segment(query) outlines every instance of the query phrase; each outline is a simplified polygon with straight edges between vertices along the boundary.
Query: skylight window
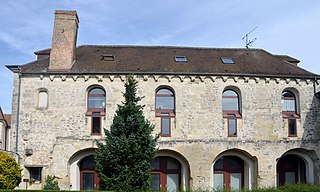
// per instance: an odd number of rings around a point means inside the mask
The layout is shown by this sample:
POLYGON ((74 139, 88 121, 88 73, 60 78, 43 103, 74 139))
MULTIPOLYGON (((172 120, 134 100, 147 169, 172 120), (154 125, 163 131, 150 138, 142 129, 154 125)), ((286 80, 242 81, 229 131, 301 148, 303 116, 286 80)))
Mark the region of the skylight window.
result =
POLYGON ((235 64, 234 60, 231 58, 221 58, 222 62, 225 64, 235 64))
POLYGON ((115 59, 115 55, 113 54, 102 54, 102 59, 100 60, 105 61, 114 61, 115 59))
POLYGON ((175 62, 187 62, 187 57, 185 56, 176 56, 175 58, 175 62))

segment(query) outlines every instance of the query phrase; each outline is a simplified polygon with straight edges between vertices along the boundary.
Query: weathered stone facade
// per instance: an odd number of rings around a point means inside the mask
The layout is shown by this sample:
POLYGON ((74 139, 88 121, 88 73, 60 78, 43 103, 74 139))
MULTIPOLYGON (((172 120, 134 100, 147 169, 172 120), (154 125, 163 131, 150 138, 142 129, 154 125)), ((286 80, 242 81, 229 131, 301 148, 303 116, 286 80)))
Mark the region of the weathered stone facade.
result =
MULTIPOLYGON (((214 165, 221 156, 236 156, 244 160, 243 171, 243 187, 250 188, 277 185, 277 162, 285 155, 295 155, 304 161, 306 176, 305 181, 309 183, 320 183, 320 147, 320 100, 314 95, 314 90, 320 90, 319 81, 308 77, 290 77, 263 75, 240 75, 163 74, 159 75, 151 73, 135 73, 134 77, 138 82, 138 95, 144 97, 140 104, 145 105, 144 114, 155 126, 154 134, 160 133, 161 121, 155 114, 155 94, 157 89, 164 86, 170 88, 174 91, 175 103, 175 116, 171 121, 171 137, 160 137, 158 142, 159 150, 158 156, 168 156, 177 159, 181 164, 180 185, 183 189, 192 188, 202 188, 206 189, 214 187, 214 165), (236 90, 239 96, 241 118, 237 119, 237 137, 228 137, 228 131, 227 119, 222 116, 222 93, 228 89, 236 90), (281 97, 284 90, 289 90, 295 94, 299 116, 297 120, 297 134, 293 137, 288 137, 288 120, 282 117, 281 97)), ((35 183, 29 188, 40 188, 47 174, 59 176, 60 189, 81 189, 80 180, 79 161, 87 156, 94 154, 95 140, 104 138, 104 134, 98 135, 91 135, 91 117, 86 115, 88 92, 93 86, 98 86, 104 89, 106 93, 106 113, 101 122, 103 128, 109 129, 118 104, 123 100, 122 93, 124 89, 125 74, 117 74, 105 72, 101 74, 87 73, 22 73, 16 72, 14 76, 14 83, 12 117, 12 128, 17 126, 17 114, 19 118, 18 133, 18 152, 23 170, 24 179, 29 177, 28 167, 42 167, 42 183, 35 183), (48 96, 46 107, 38 107, 40 90, 45 90, 48 96), (20 95, 20 103, 17 102, 20 95)), ((15 129, 11 129, 12 133, 11 146, 14 151, 16 134, 15 129)), ((20 187, 25 187, 23 182, 20 187)))
MULTIPOLYGON (((251 183, 247 182, 247 187, 264 186, 274 186, 276 182, 276 162, 281 156, 292 150, 310 157, 313 163, 314 178, 310 178, 310 182, 319 182, 319 144, 320 116, 319 101, 313 94, 313 82, 300 79, 284 79, 252 78, 240 77, 235 80, 233 77, 219 77, 215 76, 205 77, 177 76, 136 76, 138 83, 138 94, 145 97, 140 103, 145 105, 145 116, 156 125, 155 133, 160 133, 160 121, 155 115, 155 90, 160 86, 166 85, 175 90, 176 102, 176 116, 172 122, 172 130, 171 137, 160 138, 159 143, 160 150, 167 150, 185 160, 187 177, 185 185, 195 188, 212 188, 212 165, 219 155, 227 152, 244 155, 253 162, 251 183), (237 87, 241 91, 242 117, 238 122, 238 137, 234 138, 227 137, 226 123, 222 116, 222 92, 229 86, 237 87), (297 137, 288 137, 287 122, 281 115, 281 92, 287 88, 293 88, 299 92, 300 117, 297 127, 297 137)), ((87 79, 83 76, 69 76, 63 77, 59 75, 50 76, 32 75, 26 75, 21 78, 21 92, 19 136, 19 147, 18 151, 21 156, 21 162, 23 166, 38 166, 43 167, 43 175, 53 174, 61 178, 60 183, 62 188, 66 189, 76 184, 70 183, 70 159, 79 151, 95 148, 95 139, 103 138, 103 133, 100 137, 90 135, 91 119, 86 116, 86 101, 88 89, 94 85, 101 85, 106 91, 106 116, 102 122, 103 128, 109 129, 117 104, 121 103, 125 76, 110 76, 106 75, 99 79, 95 76, 91 76, 87 79), (37 96, 40 89, 48 89, 49 103, 47 108, 37 108, 37 96), (32 149, 33 154, 28 156, 24 154, 27 149, 32 149)), ((28 175, 27 169, 23 175, 28 175)), ((14 109, 13 114, 18 113, 14 109)), ((13 126, 17 123, 13 120, 13 126)))

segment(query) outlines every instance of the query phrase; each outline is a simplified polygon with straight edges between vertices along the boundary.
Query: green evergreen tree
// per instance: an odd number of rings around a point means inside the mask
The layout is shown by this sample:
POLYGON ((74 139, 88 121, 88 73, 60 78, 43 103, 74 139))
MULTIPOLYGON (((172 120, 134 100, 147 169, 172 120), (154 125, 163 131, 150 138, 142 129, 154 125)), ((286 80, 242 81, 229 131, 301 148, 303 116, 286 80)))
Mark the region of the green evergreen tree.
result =
POLYGON ((100 189, 115 190, 117 191, 150 190, 151 184, 151 178, 150 173, 151 167, 151 163, 157 151, 156 146, 156 141, 158 136, 153 137, 152 134, 154 127, 143 115, 143 107, 137 103, 142 99, 136 95, 137 81, 132 76, 128 76, 125 85, 125 92, 123 95, 125 100, 122 105, 118 105, 110 130, 104 130, 105 134, 105 138, 103 142, 99 141, 97 142, 98 148, 95 154, 95 168, 98 173, 101 180, 100 183, 100 189))
POLYGON ((20 184, 22 176, 21 175, 21 171, 22 171, 19 164, 18 164, 14 158, 6 154, 5 152, 1 151, 0 152, 0 189, 13 189, 20 184))

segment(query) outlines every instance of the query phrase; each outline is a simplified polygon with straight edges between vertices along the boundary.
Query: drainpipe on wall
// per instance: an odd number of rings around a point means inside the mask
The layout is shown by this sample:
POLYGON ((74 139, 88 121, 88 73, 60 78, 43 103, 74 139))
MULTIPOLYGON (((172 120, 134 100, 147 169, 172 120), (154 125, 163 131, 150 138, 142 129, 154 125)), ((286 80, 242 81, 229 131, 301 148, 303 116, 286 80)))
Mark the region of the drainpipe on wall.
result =
POLYGON ((21 66, 18 66, 18 94, 17 92, 18 96, 17 107, 16 124, 16 144, 15 153, 17 154, 18 158, 18 163, 20 163, 20 155, 18 153, 18 141, 19 131, 18 133, 19 127, 19 121, 20 105, 20 97, 21 81, 21 66))
POLYGON ((317 78, 314 78, 313 87, 314 85, 314 95, 318 98, 320 99, 320 91, 318 92, 317 93, 316 86, 317 82, 317 78))

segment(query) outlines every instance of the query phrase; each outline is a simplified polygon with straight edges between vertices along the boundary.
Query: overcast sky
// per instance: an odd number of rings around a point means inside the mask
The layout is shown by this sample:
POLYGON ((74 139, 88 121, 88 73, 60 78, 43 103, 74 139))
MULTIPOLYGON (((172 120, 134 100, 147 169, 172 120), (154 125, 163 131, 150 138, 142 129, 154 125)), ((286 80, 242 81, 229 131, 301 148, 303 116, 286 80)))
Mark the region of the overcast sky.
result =
POLYGON ((314 0, 223 0, 83 0, 49 1, 45 0, 0 0, 0 105, 5 113, 11 113, 11 106, 13 75, 4 65, 13 65, 24 64, 36 60, 33 52, 51 47, 51 41, 53 28, 54 10, 76 10, 80 21, 77 45, 89 44, 94 45, 161 45, 230 48, 245 48, 245 43, 241 38, 253 29, 258 27, 249 35, 249 39, 258 38, 253 44, 253 48, 261 48, 273 54, 289 55, 300 60, 299 66, 320 75, 320 61, 317 59, 320 53, 320 0, 314 0))

